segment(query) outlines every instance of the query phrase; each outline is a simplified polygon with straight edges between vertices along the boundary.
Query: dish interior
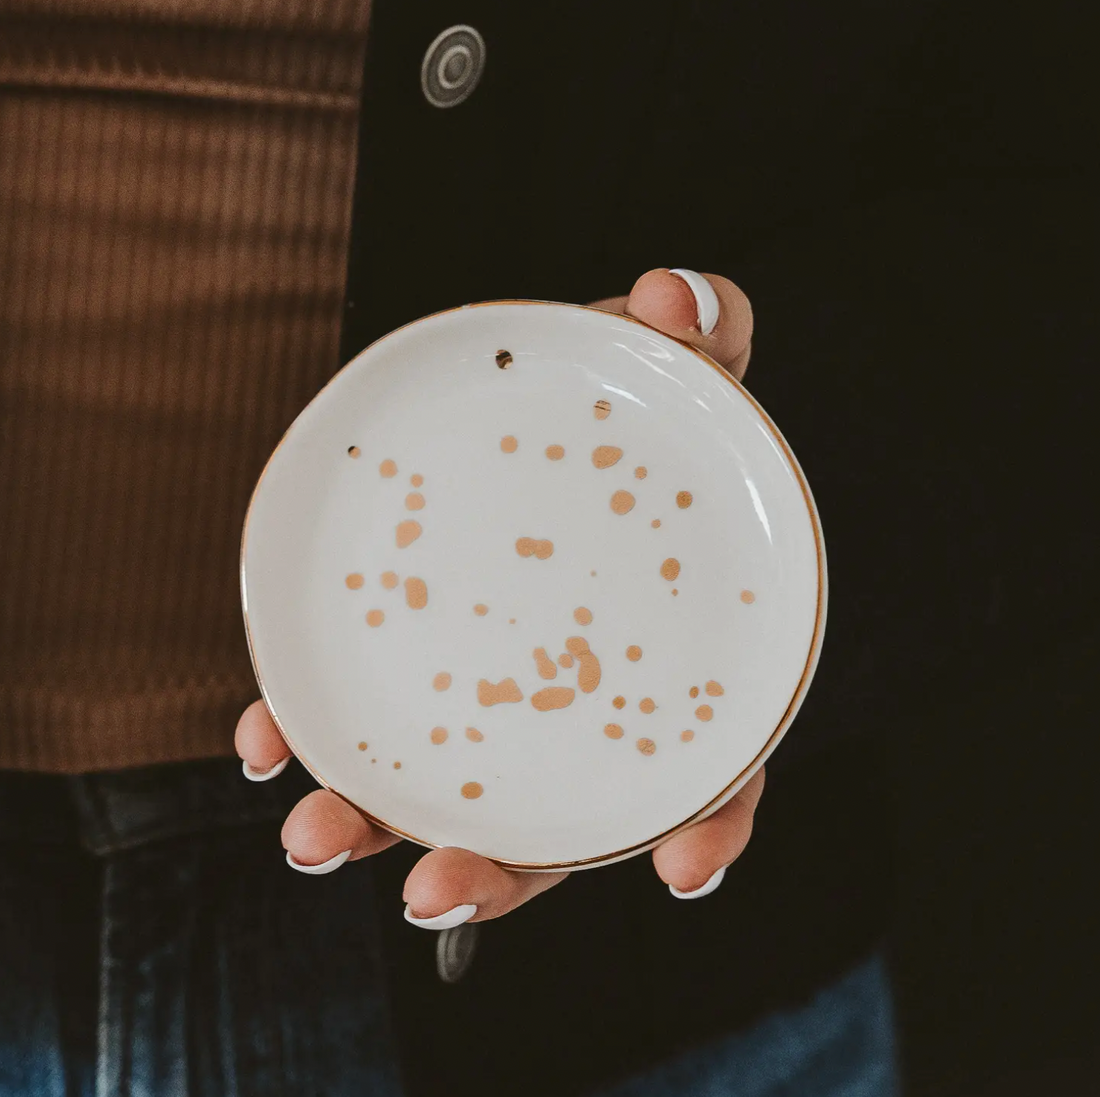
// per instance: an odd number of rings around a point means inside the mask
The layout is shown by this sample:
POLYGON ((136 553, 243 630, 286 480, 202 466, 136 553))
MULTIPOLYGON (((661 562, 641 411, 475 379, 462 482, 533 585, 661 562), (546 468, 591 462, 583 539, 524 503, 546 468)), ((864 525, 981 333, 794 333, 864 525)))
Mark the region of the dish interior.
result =
POLYGON ((438 314, 399 330, 362 352, 300 415, 269 462, 251 504, 242 553, 242 582, 250 644, 265 698, 292 747, 318 779, 389 827, 427 845, 460 845, 504 862, 532 867, 612 860, 647 845, 736 790, 771 749, 802 698, 816 657, 824 617, 823 552, 808 492, 782 441, 751 399, 704 357, 637 322, 591 309, 535 303, 497 303, 438 314))

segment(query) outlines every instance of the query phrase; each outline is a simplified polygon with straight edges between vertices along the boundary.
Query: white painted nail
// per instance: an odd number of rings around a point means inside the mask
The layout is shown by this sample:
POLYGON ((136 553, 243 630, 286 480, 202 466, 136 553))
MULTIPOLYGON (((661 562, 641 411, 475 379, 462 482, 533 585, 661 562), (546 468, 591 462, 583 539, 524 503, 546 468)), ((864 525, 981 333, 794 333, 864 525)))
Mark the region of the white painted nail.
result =
POLYGON ((689 269, 677 268, 670 270, 670 273, 682 279, 691 290, 696 300, 698 328, 703 335, 710 335, 718 324, 720 309, 719 300, 715 291, 709 282, 701 274, 689 269))
POLYGON ((703 897, 715 891, 723 881, 726 871, 726 865, 717 870, 701 887, 692 891, 684 892, 677 889, 673 885, 669 885, 669 889, 672 895, 679 899, 689 900, 703 897))
POLYGON ((263 782, 278 776, 286 768, 291 758, 288 756, 267 771, 259 771, 252 769, 246 761, 242 762, 242 770, 244 775, 249 781, 256 782, 263 782))
POLYGON ((423 918, 417 918, 412 915, 410 907, 407 903, 404 913, 405 919, 411 924, 425 929, 442 930, 452 928, 468 921, 476 914, 478 907, 474 904, 465 904, 457 906, 435 917, 423 918))
POLYGON ((305 874, 318 875, 326 874, 335 871, 347 861, 352 851, 350 849, 341 852, 324 862, 314 865, 308 865, 297 862, 288 850, 286 857, 287 864, 294 869, 305 874))

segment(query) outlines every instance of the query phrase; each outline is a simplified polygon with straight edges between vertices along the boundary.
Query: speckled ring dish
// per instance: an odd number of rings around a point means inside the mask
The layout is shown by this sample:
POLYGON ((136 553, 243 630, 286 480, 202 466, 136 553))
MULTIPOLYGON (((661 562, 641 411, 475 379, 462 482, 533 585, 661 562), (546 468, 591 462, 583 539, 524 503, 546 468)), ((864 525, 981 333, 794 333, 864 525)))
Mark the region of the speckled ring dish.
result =
POLYGON ((294 422, 264 469, 246 517, 241 563, 246 629, 263 697, 291 748, 316 778, 385 827, 425 846, 462 846, 516 868, 539 870, 596 866, 641 852, 723 804, 761 766, 796 714, 818 659, 827 605, 824 545, 810 490, 785 441, 753 398, 707 357, 633 319, 572 305, 507 300, 459 308, 417 321, 379 340, 340 371, 294 422))

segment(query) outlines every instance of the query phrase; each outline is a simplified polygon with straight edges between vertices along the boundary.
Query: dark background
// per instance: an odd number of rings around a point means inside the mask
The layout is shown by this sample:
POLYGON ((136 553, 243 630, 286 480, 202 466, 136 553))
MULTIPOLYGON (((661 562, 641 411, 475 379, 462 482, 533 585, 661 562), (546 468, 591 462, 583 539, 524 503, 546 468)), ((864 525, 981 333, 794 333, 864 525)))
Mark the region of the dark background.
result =
MULTIPOLYGON (((389 949, 408 1079, 434 1093, 463 1061, 496 1093, 523 1071, 525 1092, 565 1093, 587 1054, 621 1056, 595 1072, 613 1071, 749 1019, 752 1005, 791 1002, 885 936, 894 970, 906 1091, 919 1096, 1096 1092, 1096 952, 1092 941, 1094 676, 1096 645, 1094 401, 1097 368, 1099 57, 1083 11, 1073 4, 734 4, 558 4, 526 19, 511 4, 434 0, 411 10, 379 0, 371 26, 345 344, 348 356, 396 324, 465 301, 509 296, 581 301, 626 291, 644 269, 681 264, 734 277, 753 301, 757 330, 748 382, 800 455, 821 510, 830 557, 831 601, 824 656, 807 704, 772 765, 754 842, 708 909, 647 915, 623 937, 600 905, 631 903, 653 886, 645 859, 573 880, 483 934, 482 956, 468 980, 454 988, 436 986, 430 957, 415 931, 393 930, 389 949), (436 28, 470 21, 491 45, 484 81, 469 102, 449 112, 427 108, 411 75, 436 28), (617 1021, 608 984, 669 1001, 669 1013, 630 1033, 617 1021)), ((385 887, 399 887, 408 851, 380 858, 385 887)))

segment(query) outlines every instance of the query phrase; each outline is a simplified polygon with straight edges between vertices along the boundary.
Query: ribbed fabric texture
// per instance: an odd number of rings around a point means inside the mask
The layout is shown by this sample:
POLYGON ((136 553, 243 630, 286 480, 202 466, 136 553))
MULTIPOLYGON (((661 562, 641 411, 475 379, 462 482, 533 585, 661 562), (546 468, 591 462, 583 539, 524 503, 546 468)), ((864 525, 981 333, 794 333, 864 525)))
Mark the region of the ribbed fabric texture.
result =
POLYGON ((257 693, 243 637, 236 576, 241 526, 251 487, 283 430, 336 368, 354 180, 356 132, 368 0, 65 0, 5 3, 0 19, 0 767, 76 772, 228 753, 237 714, 257 693))

